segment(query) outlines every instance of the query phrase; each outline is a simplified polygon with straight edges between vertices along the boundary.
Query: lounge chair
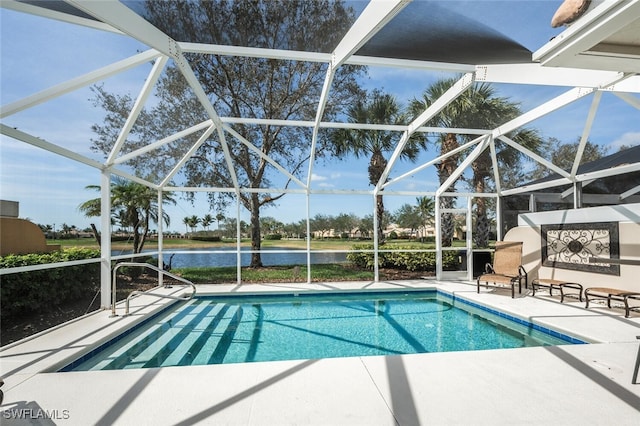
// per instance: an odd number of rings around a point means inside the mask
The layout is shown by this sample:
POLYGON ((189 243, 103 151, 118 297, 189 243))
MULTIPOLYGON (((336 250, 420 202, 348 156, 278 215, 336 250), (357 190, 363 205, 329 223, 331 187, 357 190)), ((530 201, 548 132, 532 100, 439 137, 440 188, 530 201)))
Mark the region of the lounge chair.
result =
POLYGON ((630 307, 628 301, 629 299, 640 300, 640 292, 631 291, 612 288, 600 287, 592 287, 586 289, 584 293, 585 294, 586 304, 585 308, 589 307, 590 298, 593 299, 607 299, 607 308, 611 308, 611 300, 620 301, 624 303, 625 313, 625 318, 629 317, 630 310, 634 307, 630 307))
POLYGON ((486 273, 477 277, 477 292, 480 293, 480 285, 483 281, 487 288, 490 282, 494 285, 502 284, 511 286, 511 297, 515 298, 515 285, 517 282, 519 289, 519 293, 521 293, 523 278, 525 283, 525 287, 527 287, 527 274, 522 265, 522 242, 503 241, 496 242, 493 265, 487 263, 485 267, 486 273))
POLYGON ((532 280, 532 295, 535 296, 536 289, 543 287, 549 289, 549 295, 552 296, 552 290, 557 288, 560 292, 561 298, 561 303, 563 303, 564 298, 565 294, 564 292, 564 288, 572 288, 578 290, 578 296, 581 303, 582 301, 582 293, 583 287, 581 284, 573 282, 561 280, 549 279, 539 278, 532 280))

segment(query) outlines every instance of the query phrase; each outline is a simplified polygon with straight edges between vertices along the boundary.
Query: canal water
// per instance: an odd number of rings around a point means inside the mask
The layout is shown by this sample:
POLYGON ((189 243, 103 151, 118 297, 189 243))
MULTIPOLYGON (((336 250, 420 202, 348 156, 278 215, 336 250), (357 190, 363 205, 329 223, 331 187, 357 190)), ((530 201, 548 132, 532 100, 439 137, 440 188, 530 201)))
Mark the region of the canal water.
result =
MULTIPOLYGON (((171 256, 171 268, 198 267, 213 267, 236 266, 237 257, 235 248, 223 248, 197 249, 185 249, 175 250, 181 252, 174 254, 174 250, 165 250, 163 258, 165 263, 168 263, 171 256)), ((262 249, 261 257, 263 265, 267 266, 290 265, 298 264, 303 266, 307 261, 307 253, 303 250, 294 250, 287 253, 272 252, 286 250, 281 248, 269 248, 267 249, 262 249)), ((346 253, 311 253, 311 264, 330 264, 346 262, 346 253)), ((242 248, 241 253, 241 258, 242 266, 250 266, 251 257, 250 248, 242 248)), ((112 256, 117 256, 130 253, 131 252, 118 250, 112 252, 112 256)))

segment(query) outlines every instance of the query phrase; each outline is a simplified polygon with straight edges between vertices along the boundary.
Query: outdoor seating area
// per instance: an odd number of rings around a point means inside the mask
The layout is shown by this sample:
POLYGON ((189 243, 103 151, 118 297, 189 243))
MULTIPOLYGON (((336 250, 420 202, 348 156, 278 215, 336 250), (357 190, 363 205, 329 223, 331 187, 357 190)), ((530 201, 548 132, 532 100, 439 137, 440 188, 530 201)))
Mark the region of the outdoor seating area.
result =
POLYGON ((577 283, 560 280, 539 278, 537 278, 531 281, 532 291, 532 296, 535 296, 536 289, 544 288, 548 288, 550 297, 553 295, 551 290, 555 289, 560 291, 561 303, 563 303, 565 295, 564 289, 567 288, 574 289, 578 291, 577 295, 579 300, 582 302, 582 297, 583 287, 581 284, 577 283))
POLYGON ((522 265, 522 242, 506 241, 496 242, 493 264, 486 264, 486 273, 477 277, 477 291, 479 294, 481 282, 487 287, 489 284, 496 285, 506 285, 511 287, 511 297, 515 298, 515 286, 517 283, 519 295, 522 291, 522 281, 527 289, 527 273, 522 265))
POLYGON ((629 300, 640 300, 640 292, 633 292, 614 288, 598 287, 592 287, 585 289, 586 308, 588 308, 591 301, 595 299, 606 300, 608 308, 612 308, 611 301, 619 301, 624 304, 625 318, 629 318, 631 309, 638 309, 640 306, 635 307, 629 306, 629 300))

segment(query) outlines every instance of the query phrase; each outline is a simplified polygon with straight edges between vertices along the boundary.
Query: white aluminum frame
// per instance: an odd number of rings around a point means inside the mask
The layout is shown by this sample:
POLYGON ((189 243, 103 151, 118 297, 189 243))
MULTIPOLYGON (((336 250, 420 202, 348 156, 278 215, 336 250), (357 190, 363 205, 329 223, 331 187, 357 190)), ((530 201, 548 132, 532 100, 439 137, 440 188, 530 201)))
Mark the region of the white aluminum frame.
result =
MULTIPOLYGON (((590 69, 591 59, 575 58, 577 68, 569 67, 571 55, 577 56, 617 28, 640 17, 640 0, 625 1, 618 5, 603 5, 533 55, 542 63, 491 65, 481 64, 473 65, 359 56, 353 54, 408 4, 409 0, 372 0, 331 54, 322 53, 177 42, 118 1, 64 0, 69 4, 97 19, 93 20, 68 15, 25 3, 3 0, 1 6, 14 10, 91 28, 126 35, 148 46, 149 50, 0 107, 0 134, 95 168, 100 173, 102 208, 101 228, 106 235, 110 229, 110 179, 114 174, 145 185, 158 191, 159 207, 164 191, 229 192, 236 194, 238 280, 240 284, 240 192, 272 192, 306 194, 307 232, 309 237, 310 194, 371 194, 375 210, 375 195, 386 194, 436 196, 436 229, 440 229, 440 197, 453 195, 446 191, 486 148, 490 150, 497 190, 495 194, 459 193, 455 195, 468 197, 466 222, 471 236, 471 197, 497 197, 499 205, 501 196, 515 194, 567 184, 585 184, 593 179, 640 171, 640 162, 594 173, 578 174, 577 168, 597 110, 602 92, 612 92, 635 109, 640 109, 640 100, 631 94, 640 93, 640 76, 628 70, 629 63, 640 64, 627 59, 619 62, 624 69, 590 69), (327 64, 327 70, 314 121, 220 117, 209 100, 182 52, 317 62, 327 64), (155 62, 107 160, 101 163, 7 125, 4 121, 12 115, 151 61, 155 62), (408 125, 373 125, 321 121, 336 70, 345 64, 456 72, 464 75, 455 85, 408 125), (371 191, 313 189, 311 184, 318 132, 323 128, 343 128, 399 131, 401 136, 380 181, 371 191), (566 92, 493 129, 454 129, 423 127, 425 123, 471 86, 475 82, 546 85, 568 87, 566 92), (120 154, 129 133, 169 60, 174 62, 200 102, 209 119, 129 153, 120 154), (567 172, 508 138, 507 134, 545 115, 552 113, 577 100, 593 94, 593 100, 581 138, 580 147, 571 171, 567 172), (233 124, 311 127, 313 131, 309 151, 309 167, 305 179, 295 176, 234 130, 233 124), (172 185, 171 180, 197 149, 213 132, 217 133, 233 183, 231 188, 200 187, 196 188, 172 185), (409 137, 417 132, 451 132, 477 135, 476 139, 445 155, 436 157, 397 177, 389 179, 409 137), (226 139, 228 135, 238 140, 296 184, 299 188, 242 188, 236 177, 226 139), (497 138, 560 175, 560 179, 520 188, 502 188, 495 146, 497 138), (120 167, 129 160, 197 132, 201 135, 159 185, 132 175, 120 167), (435 191, 392 191, 391 185, 474 146, 451 177, 435 191)), ((104 238, 101 247, 102 307, 109 308, 111 246, 108 238, 104 238)), ((442 276, 440 231, 436 231, 436 249, 438 254, 437 277, 442 276)), ((311 281, 310 242, 308 237, 307 251, 308 273, 307 280, 311 281)), ((621 200, 640 192, 639 186, 619 195, 621 200)), ((374 253, 377 261, 379 243, 374 232, 374 253)), ((159 241, 159 258, 162 262, 162 235, 159 241)), ((379 270, 375 266, 375 280, 379 281, 379 270)), ((468 256, 471 242, 467 240, 468 256)), ((162 234, 162 224, 157 225, 162 234)))

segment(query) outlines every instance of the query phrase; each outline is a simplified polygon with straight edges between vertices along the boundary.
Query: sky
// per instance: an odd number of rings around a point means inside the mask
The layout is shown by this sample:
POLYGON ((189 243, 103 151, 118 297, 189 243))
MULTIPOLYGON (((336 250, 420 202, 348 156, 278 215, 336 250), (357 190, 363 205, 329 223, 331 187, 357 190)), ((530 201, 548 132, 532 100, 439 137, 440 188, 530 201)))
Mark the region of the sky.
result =
MULTIPOLYGON (((147 48, 130 38, 24 14, 1 8, 0 13, 0 102, 4 105, 132 55, 147 48)), ((91 223, 99 224, 98 218, 88 218, 78 211, 79 204, 99 194, 86 189, 86 185, 99 185, 100 171, 0 135, 0 199, 20 202, 20 216, 36 223, 54 225, 59 230, 63 223, 83 229, 91 223)), ((91 124, 103 122, 102 111, 93 106, 91 88, 84 88, 5 119, 4 123, 99 161, 101 156, 90 151, 91 124)), ((550 28, 549 22, 560 1, 518 1, 518 7, 507 10, 493 1, 469 1, 461 11, 508 35, 534 52, 562 30, 550 28)), ((640 123, 638 112, 613 95, 605 92, 589 140, 615 152, 620 145, 640 144, 640 123)), ((363 84, 367 89, 380 88, 391 93, 405 105, 444 74, 373 66, 363 84)), ((352 159, 319 164, 314 169, 314 187, 326 189, 358 188, 368 190, 367 159, 352 159)), ((531 123, 545 137, 554 137, 564 142, 575 142, 582 132, 591 101, 589 97, 574 103, 558 112, 531 123)), ((316 195, 311 200, 310 215, 352 213, 361 217, 372 212, 373 199, 369 196, 342 196, 316 195)), ((566 88, 496 85, 498 94, 520 103, 521 110, 526 111, 562 93, 566 88)), ((262 210, 262 216, 272 216, 285 223, 297 222, 307 216, 305 196, 291 194, 284 197, 275 206, 262 210)), ((109 91, 136 96, 149 72, 149 66, 145 65, 104 81, 104 87, 109 91)), ((178 195, 178 205, 165 208, 172 220, 168 230, 184 232, 183 217, 195 215, 215 214, 208 206, 202 193, 193 206, 178 195)), ((437 182, 434 171, 429 169, 400 183, 397 190, 436 190, 437 182)), ((403 204, 415 202, 415 196, 389 197, 384 198, 387 209, 393 212, 403 204)), ((395 176, 415 168, 415 164, 403 163, 394 170, 395 176)), ((243 210, 241 220, 248 220, 248 214, 243 210)), ((235 209, 230 209, 227 216, 235 216, 235 209)), ((424 155, 432 158, 433 152, 424 155)))

